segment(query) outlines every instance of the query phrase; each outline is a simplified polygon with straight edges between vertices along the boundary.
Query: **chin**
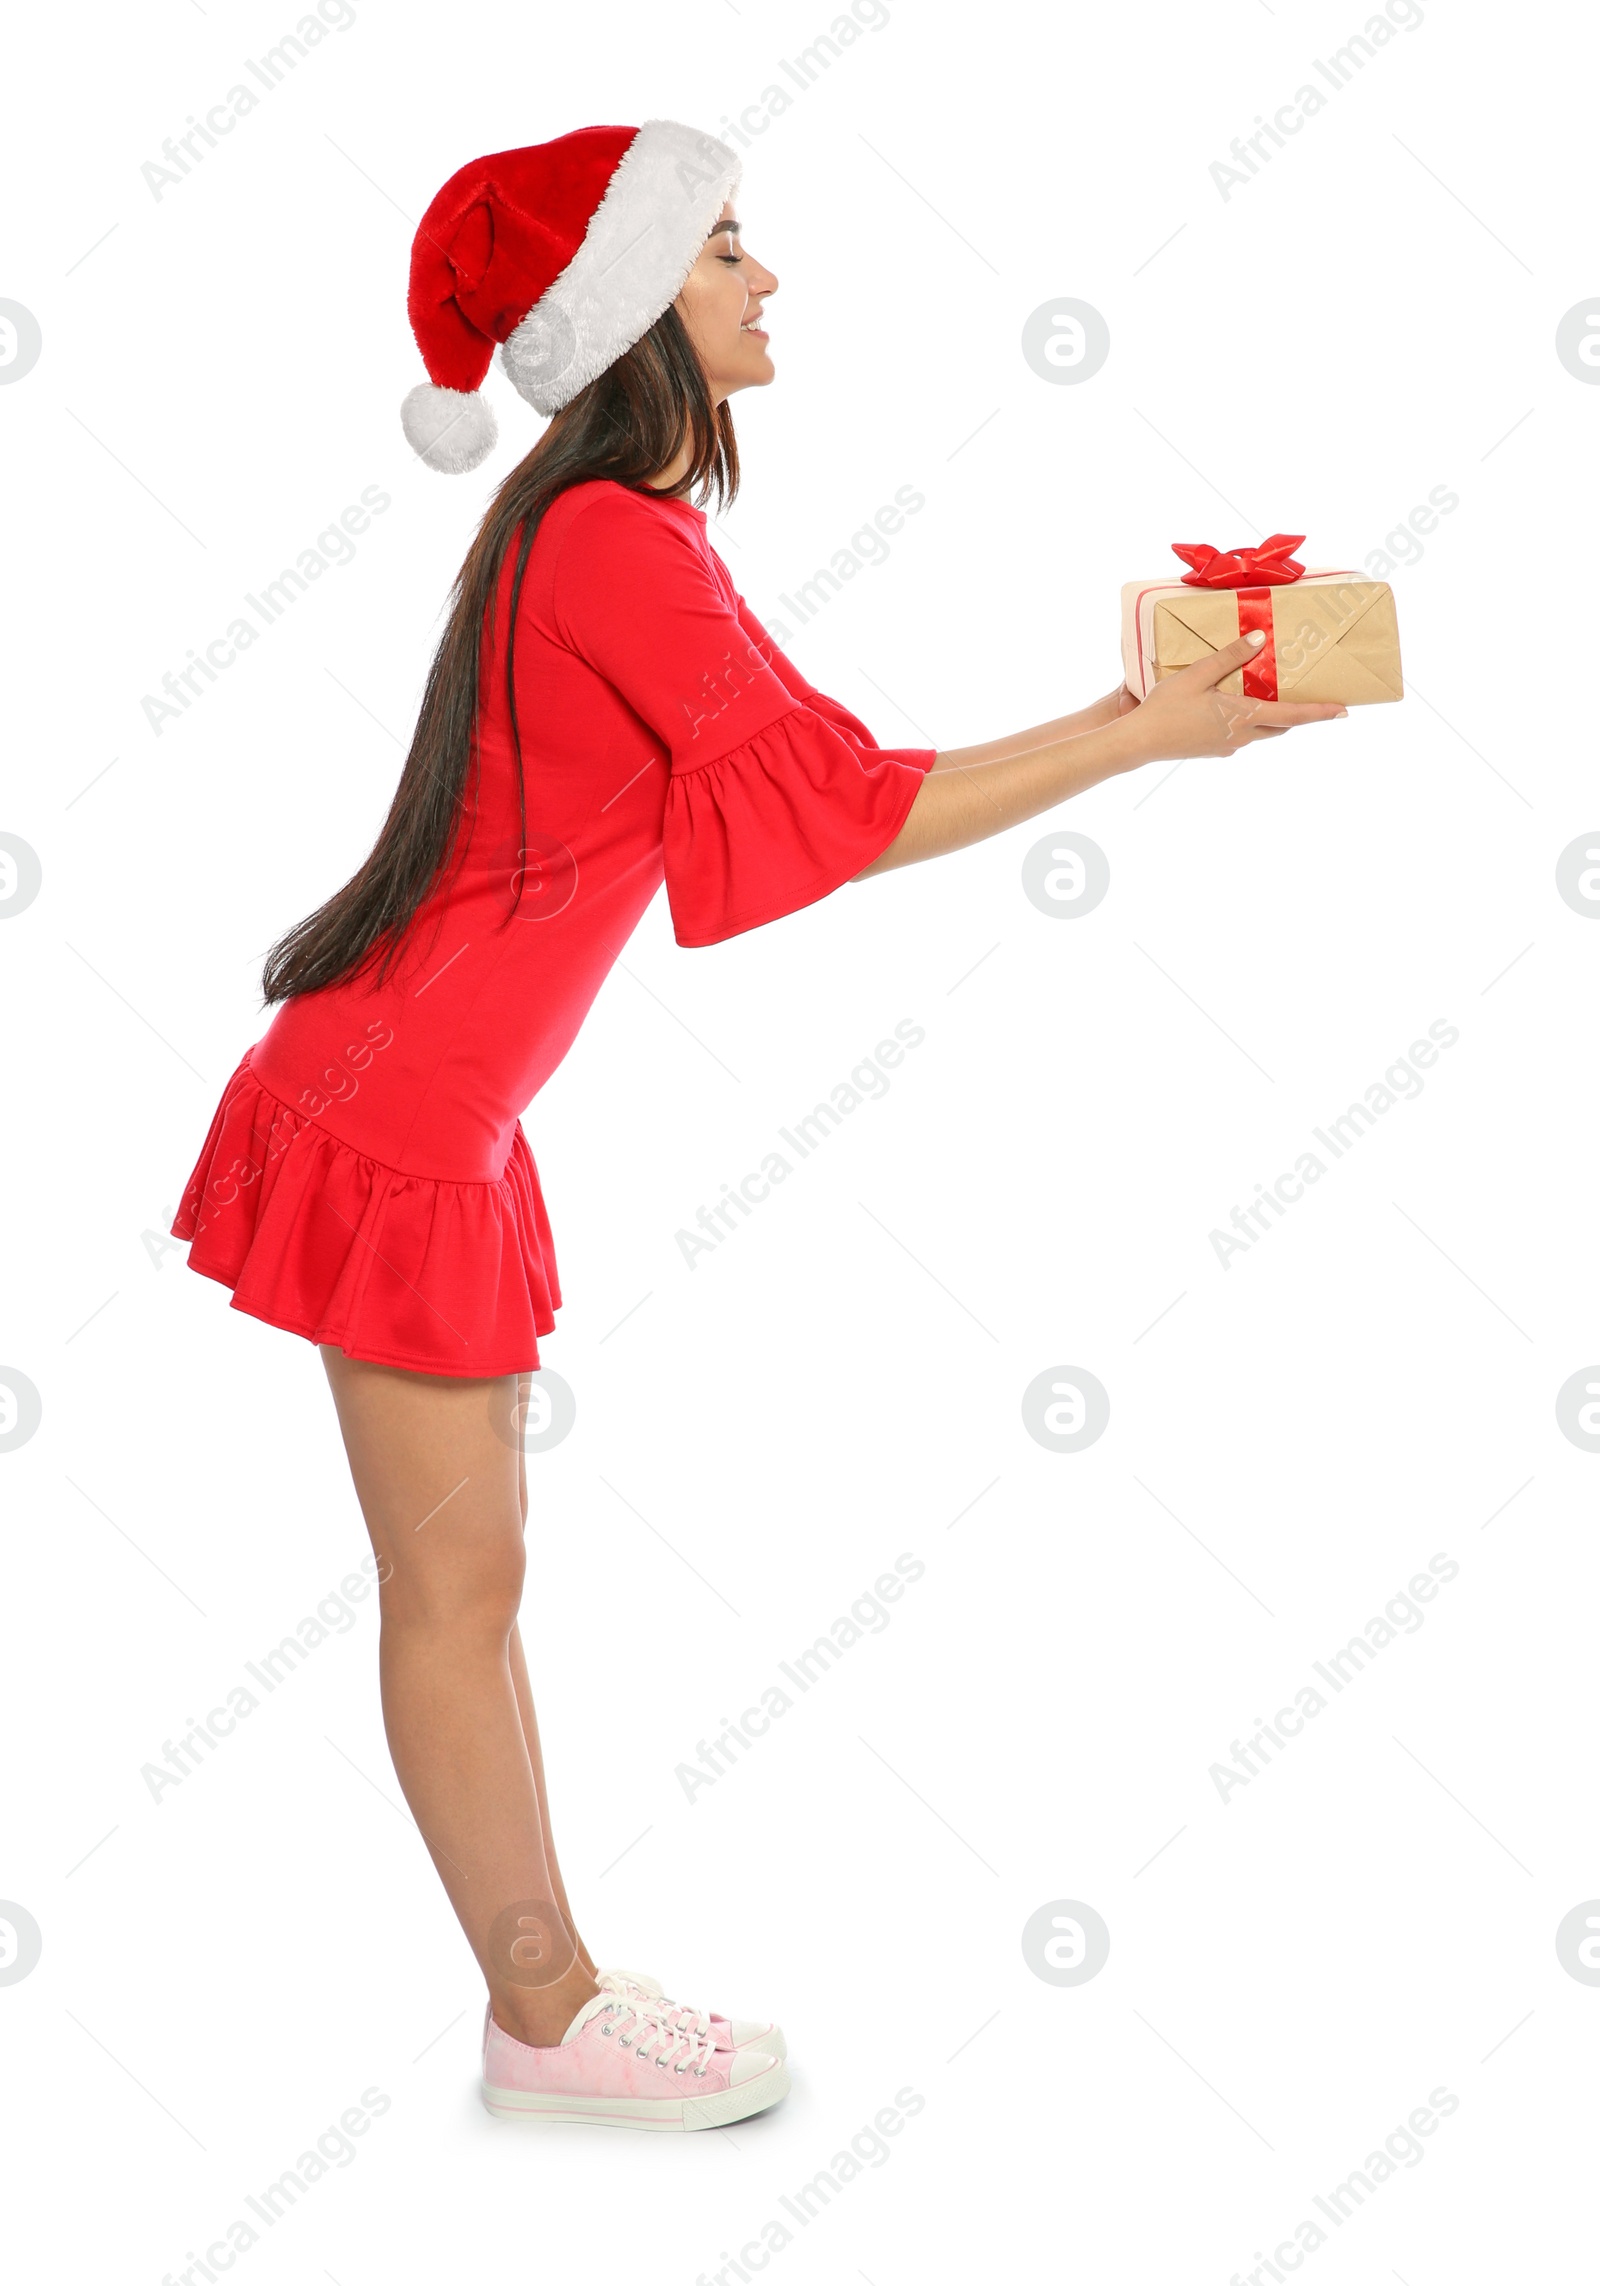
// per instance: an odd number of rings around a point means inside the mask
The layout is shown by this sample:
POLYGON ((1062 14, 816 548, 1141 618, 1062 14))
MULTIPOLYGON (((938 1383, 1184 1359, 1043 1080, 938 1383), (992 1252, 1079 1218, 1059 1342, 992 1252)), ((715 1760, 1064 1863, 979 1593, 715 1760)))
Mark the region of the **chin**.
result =
POLYGON ((729 372, 719 385, 726 396, 744 389, 768 385, 776 378, 776 371, 769 354, 764 349, 754 354, 747 350, 736 371, 729 372))

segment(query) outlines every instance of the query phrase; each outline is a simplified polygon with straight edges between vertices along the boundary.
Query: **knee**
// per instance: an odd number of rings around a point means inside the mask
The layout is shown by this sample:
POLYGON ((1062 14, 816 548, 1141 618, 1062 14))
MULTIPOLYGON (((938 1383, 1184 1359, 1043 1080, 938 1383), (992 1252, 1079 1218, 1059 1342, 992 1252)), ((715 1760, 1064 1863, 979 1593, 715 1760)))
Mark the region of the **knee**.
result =
POLYGON ((440 1634, 448 1632, 483 1638, 503 1638, 511 1632, 519 1610, 526 1565, 524 1546, 520 1535, 491 1551, 479 1551, 444 1562, 415 1562, 394 1568, 380 1584, 380 1613, 384 1629, 440 1634))

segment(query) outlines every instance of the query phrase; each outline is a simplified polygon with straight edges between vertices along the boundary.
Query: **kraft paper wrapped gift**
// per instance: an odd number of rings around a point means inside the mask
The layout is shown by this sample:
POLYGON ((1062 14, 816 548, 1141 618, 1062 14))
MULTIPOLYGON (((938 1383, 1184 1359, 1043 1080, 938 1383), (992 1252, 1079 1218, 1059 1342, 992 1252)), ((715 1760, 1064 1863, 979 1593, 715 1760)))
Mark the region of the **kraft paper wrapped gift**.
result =
POLYGON ((1257 657, 1215 686, 1226 695, 1355 705, 1399 700, 1403 691, 1395 602, 1389 585, 1340 569, 1307 569, 1292 558, 1304 535, 1276 534, 1259 546, 1225 553, 1207 545, 1173 543, 1174 553, 1193 568, 1174 579, 1128 583, 1122 590, 1123 662, 1127 684, 1142 700, 1162 677, 1209 656, 1241 635, 1259 629, 1268 637, 1257 657))

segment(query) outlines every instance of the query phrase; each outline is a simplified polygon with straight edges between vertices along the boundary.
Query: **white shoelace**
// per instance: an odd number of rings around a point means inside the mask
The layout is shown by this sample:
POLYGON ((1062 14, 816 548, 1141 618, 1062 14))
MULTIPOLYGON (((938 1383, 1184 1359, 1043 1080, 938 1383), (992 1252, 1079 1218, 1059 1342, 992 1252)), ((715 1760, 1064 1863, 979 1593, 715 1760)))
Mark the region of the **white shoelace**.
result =
POLYGON ((680 2022, 660 2003, 617 1993, 610 1999, 605 2016, 633 2021, 640 2028, 632 2035, 609 2022, 602 2025, 602 2033, 617 2037, 621 2046, 632 2047, 639 2057, 680 2073, 691 2070, 701 2077, 716 2053, 714 2040, 698 2036, 680 2022))
POLYGON ((625 1999, 632 1999, 642 1994, 651 2005, 665 2012, 670 2020, 715 2046, 709 2013, 671 2000, 654 1980, 633 1972, 614 1970, 603 1973, 598 1980, 602 1989, 625 1999))

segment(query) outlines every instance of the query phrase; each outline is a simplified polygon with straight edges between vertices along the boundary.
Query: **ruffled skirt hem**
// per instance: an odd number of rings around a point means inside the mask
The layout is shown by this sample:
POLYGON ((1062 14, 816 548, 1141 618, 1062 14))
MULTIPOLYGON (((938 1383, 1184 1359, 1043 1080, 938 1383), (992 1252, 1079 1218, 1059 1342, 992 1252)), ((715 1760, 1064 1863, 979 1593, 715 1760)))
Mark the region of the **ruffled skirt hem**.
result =
POLYGON ((401 1173, 355 1150, 259 1084, 247 1051, 227 1083, 170 1232, 190 1244, 189 1267, 232 1289, 232 1306, 301 1337, 371 1362, 453 1376, 491 1376, 539 1369, 537 1337, 553 1332, 561 1296, 551 1231, 530 1147, 519 1121, 504 1174, 494 1182, 454 1182, 401 1173))

